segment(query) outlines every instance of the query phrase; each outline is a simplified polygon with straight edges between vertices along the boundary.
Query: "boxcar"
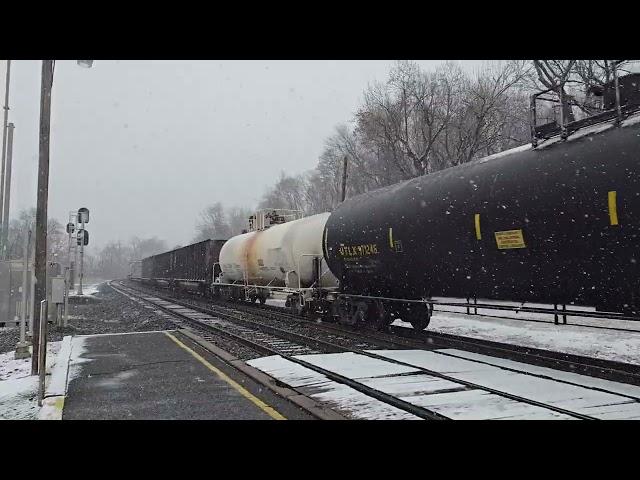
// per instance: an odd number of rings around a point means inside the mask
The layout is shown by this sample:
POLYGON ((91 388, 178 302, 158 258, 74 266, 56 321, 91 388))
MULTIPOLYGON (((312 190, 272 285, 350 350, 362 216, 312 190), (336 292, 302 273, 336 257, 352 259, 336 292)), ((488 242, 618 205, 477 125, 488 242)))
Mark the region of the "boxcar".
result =
POLYGON ((218 274, 220 270, 218 263, 219 253, 226 240, 216 240, 210 239, 149 257, 142 260, 142 277, 151 280, 161 285, 203 290, 213 282, 214 273, 218 274))

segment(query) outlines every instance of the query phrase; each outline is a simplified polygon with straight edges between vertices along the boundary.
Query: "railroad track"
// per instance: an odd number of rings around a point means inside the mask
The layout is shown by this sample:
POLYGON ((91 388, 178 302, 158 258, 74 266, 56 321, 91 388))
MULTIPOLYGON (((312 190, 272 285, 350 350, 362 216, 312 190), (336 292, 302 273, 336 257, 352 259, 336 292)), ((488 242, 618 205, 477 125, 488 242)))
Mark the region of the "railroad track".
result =
MULTIPOLYGON (((334 325, 315 325, 316 329, 330 335, 331 341, 295 332, 293 328, 284 329, 264 322, 266 316, 287 323, 288 328, 298 323, 308 329, 312 322, 283 312, 251 306, 200 305, 158 295, 149 294, 111 283, 113 288, 133 297, 137 297, 163 311, 201 329, 206 329, 235 340, 285 363, 284 367, 302 367, 309 374, 321 375, 329 381, 347 387, 416 418, 431 419, 442 419, 449 418, 435 409, 426 408, 383 389, 372 387, 365 382, 354 380, 338 370, 313 362, 319 358, 327 360, 325 356, 350 354, 352 360, 377 362, 393 369, 406 369, 400 381, 411 381, 421 375, 425 381, 446 383, 448 387, 438 393, 442 395, 472 394, 497 403, 504 403, 513 410, 526 410, 533 415, 551 415, 557 418, 598 419, 598 415, 591 415, 577 409, 569 409, 550 402, 527 397, 464 378, 398 358, 394 358, 394 352, 404 352, 396 349, 417 346, 407 339, 393 339, 371 332, 349 332, 334 325), (358 343, 358 347, 345 345, 345 340, 358 343), (397 350, 381 350, 391 347, 397 350)), ((637 406, 640 410, 640 392, 636 395, 612 391, 599 386, 578 384, 568 380, 555 379, 554 382, 567 388, 575 388, 606 396, 615 396, 619 404, 634 411, 637 406)), ((509 371, 520 376, 527 375, 538 381, 546 376, 503 366, 501 372, 509 371)), ((461 361, 455 352, 435 351, 431 353, 461 361)), ((476 365, 491 364, 481 359, 462 359, 476 365)), ((277 376, 282 369, 281 364, 272 375, 277 376)))
MULTIPOLYGON (((293 325, 304 324, 317 329, 358 340, 367 341, 390 348, 459 348, 473 352, 488 354, 570 372, 574 372, 608 380, 636 385, 640 385, 640 366, 631 364, 542 349, 431 331, 418 331, 412 328, 393 325, 389 327, 389 333, 375 332, 337 324, 319 322, 312 318, 292 314, 277 306, 242 303, 232 303, 219 300, 205 300, 197 296, 190 295, 185 298, 181 297, 181 301, 187 301, 196 306, 206 305, 207 308, 225 308, 229 311, 236 311, 240 309, 265 316, 275 322, 286 322, 293 325)), ((167 291, 162 293, 175 295, 167 291)))

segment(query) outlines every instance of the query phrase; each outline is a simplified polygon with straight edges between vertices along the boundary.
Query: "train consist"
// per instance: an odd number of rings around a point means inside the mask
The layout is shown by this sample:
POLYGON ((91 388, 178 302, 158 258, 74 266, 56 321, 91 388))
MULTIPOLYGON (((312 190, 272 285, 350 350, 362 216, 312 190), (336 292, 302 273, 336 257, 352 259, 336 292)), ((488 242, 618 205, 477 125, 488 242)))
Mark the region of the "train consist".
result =
POLYGON ((159 286, 173 289, 178 288, 189 291, 196 291, 204 295, 208 295, 208 290, 214 279, 220 272, 218 261, 220 250, 226 240, 214 240, 210 239, 166 252, 145 258, 140 262, 132 262, 130 279, 143 279, 147 282, 159 286))
MULTIPOLYGON (((640 112, 640 82, 620 82, 628 86, 622 107, 581 124, 561 126, 554 134, 547 128, 532 128, 534 141, 527 145, 347 199, 332 212, 302 218, 293 211, 263 210, 251 217, 249 232, 236 236, 210 251, 210 256, 186 255, 180 267, 202 272, 191 276, 158 267, 162 255, 143 260, 141 277, 170 286, 196 286, 204 294, 234 299, 264 302, 277 291, 287 296, 287 304, 297 313, 314 312, 351 325, 365 323, 381 328, 399 317, 421 330, 428 326, 434 297, 477 298, 594 306, 599 309, 637 315, 640 311, 640 112)), ((185 252, 201 244, 182 248, 185 252)))

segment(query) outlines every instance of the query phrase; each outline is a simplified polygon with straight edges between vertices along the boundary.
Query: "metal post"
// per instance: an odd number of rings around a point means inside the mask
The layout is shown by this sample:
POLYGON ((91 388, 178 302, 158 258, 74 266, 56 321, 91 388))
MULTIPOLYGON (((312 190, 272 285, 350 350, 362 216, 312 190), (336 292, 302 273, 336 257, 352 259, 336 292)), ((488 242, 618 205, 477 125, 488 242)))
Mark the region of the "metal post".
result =
POLYGON ((66 270, 65 268, 65 284, 64 307, 64 317, 63 326, 66 327, 68 326, 68 309, 69 287, 70 271, 68 267, 66 270))
POLYGON ((51 93, 53 78, 53 60, 42 60, 40 117, 38 186, 37 199, 35 246, 35 278, 34 313, 32 374, 38 373, 40 352, 39 345, 41 310, 41 302, 46 299, 47 251, 47 216, 49 172, 49 150, 51 106, 51 93))
POLYGON ((536 103, 536 95, 532 94, 530 97, 530 118, 531 140, 533 148, 537 147, 537 143, 536 124, 537 120, 536 103))
POLYGON ((344 158, 343 168, 342 187, 341 202, 345 202, 344 201, 346 197, 346 191, 347 171, 348 158, 346 155, 344 158))
POLYGON ((35 295, 35 272, 33 267, 34 263, 32 260, 32 264, 31 273, 32 271, 31 280, 30 290, 29 309, 29 336, 31 341, 33 341, 34 333, 34 315, 35 307, 34 309, 35 295))
POLYGON ((7 136, 8 118, 9 107, 8 103, 9 99, 10 74, 11 64, 11 60, 7 60, 5 94, 4 110, 3 133, 3 138, 1 158, 2 158, 1 164, 0 183, 0 224, 4 224, 5 220, 2 216, 3 209, 4 189, 5 167, 5 160, 7 136))
MULTIPOLYGON (((69 281, 69 289, 72 289, 74 287, 75 271, 76 259, 74 258, 72 262, 71 252, 72 240, 75 240, 76 230, 77 225, 77 215, 72 211, 69 216, 69 223, 73 223, 73 232, 69 232, 68 245, 68 265, 70 270, 69 281)), ((74 244, 77 248, 77 243, 78 242, 74 241, 74 244)), ((75 248, 74 251, 75 254, 75 248)))
POLYGON ((615 97, 617 117, 615 122, 617 125, 621 123, 622 119, 620 100, 619 82, 618 78, 617 69, 618 63, 614 61, 613 66, 613 70, 615 89, 616 96, 615 97))
POLYGON ((75 240, 73 243, 74 247, 74 265, 73 276, 74 274, 73 280, 74 286, 75 284, 76 274, 77 270, 78 260, 78 247, 77 243, 78 221, 78 215, 76 214, 74 222, 75 224, 75 230, 74 228, 76 242, 75 240))
POLYGON ((560 112, 561 134, 561 138, 566 140, 567 136, 567 131, 565 123, 565 102, 564 89, 564 85, 561 85, 559 93, 560 101, 560 112))
POLYGON ((79 276, 79 280, 77 292, 77 295, 83 295, 82 287, 83 285, 83 261, 84 239, 85 234, 84 229, 85 229, 84 216, 81 219, 81 230, 83 233, 82 237, 80 240, 80 255, 79 276))
MULTIPOLYGON (((47 325, 47 300, 42 300, 39 306, 40 317, 39 325, 38 347, 39 352, 38 361, 39 386, 38 393, 38 405, 42 407, 42 402, 44 394, 46 371, 47 325)), ((36 358, 35 354, 33 358, 36 358)))
POLYGON ((566 312, 566 304, 564 304, 562 305, 563 315, 563 324, 567 325, 567 316, 565 312, 566 312))
POLYGON ((26 322, 28 303, 27 291, 28 285, 28 268, 31 233, 27 220, 25 230, 27 238, 24 245, 23 260, 23 271, 22 294, 21 323, 20 321, 20 338, 16 348, 15 357, 18 359, 23 358, 27 358, 31 355, 28 348, 29 344, 26 340, 26 322))
POLYGON ((558 319, 558 315, 557 311, 558 305, 556 304, 554 304, 554 324, 557 325, 559 324, 558 319))
POLYGON ((9 217, 11 182, 12 159, 14 124, 9 122, 8 127, 8 137, 6 150, 6 162, 4 182, 4 208, 2 216, 3 220, 2 227, 2 237, 0 241, 0 245, 2 245, 2 259, 7 259, 8 255, 8 239, 9 217))

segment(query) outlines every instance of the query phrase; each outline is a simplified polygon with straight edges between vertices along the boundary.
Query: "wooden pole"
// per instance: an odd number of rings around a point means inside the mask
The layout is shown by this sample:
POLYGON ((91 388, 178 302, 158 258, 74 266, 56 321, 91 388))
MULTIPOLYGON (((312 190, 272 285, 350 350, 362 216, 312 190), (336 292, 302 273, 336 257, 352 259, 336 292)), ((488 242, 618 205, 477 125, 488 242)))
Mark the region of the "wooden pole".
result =
MULTIPOLYGON (((34 324, 33 335, 32 375, 39 373, 39 355, 47 353, 39 351, 40 340, 39 338, 41 329, 40 322, 42 317, 40 313, 41 302, 46 299, 47 235, 47 216, 49 172, 49 149, 51 106, 51 93, 53 78, 53 60, 43 60, 42 65, 40 115, 39 154, 38 184, 35 241, 35 273, 34 308, 33 320, 34 324)), ((45 316, 43 321, 47 321, 45 316)))
POLYGON ((344 158, 343 168, 342 187, 341 202, 345 201, 346 196, 346 192, 347 172, 348 158, 346 155, 344 158))

